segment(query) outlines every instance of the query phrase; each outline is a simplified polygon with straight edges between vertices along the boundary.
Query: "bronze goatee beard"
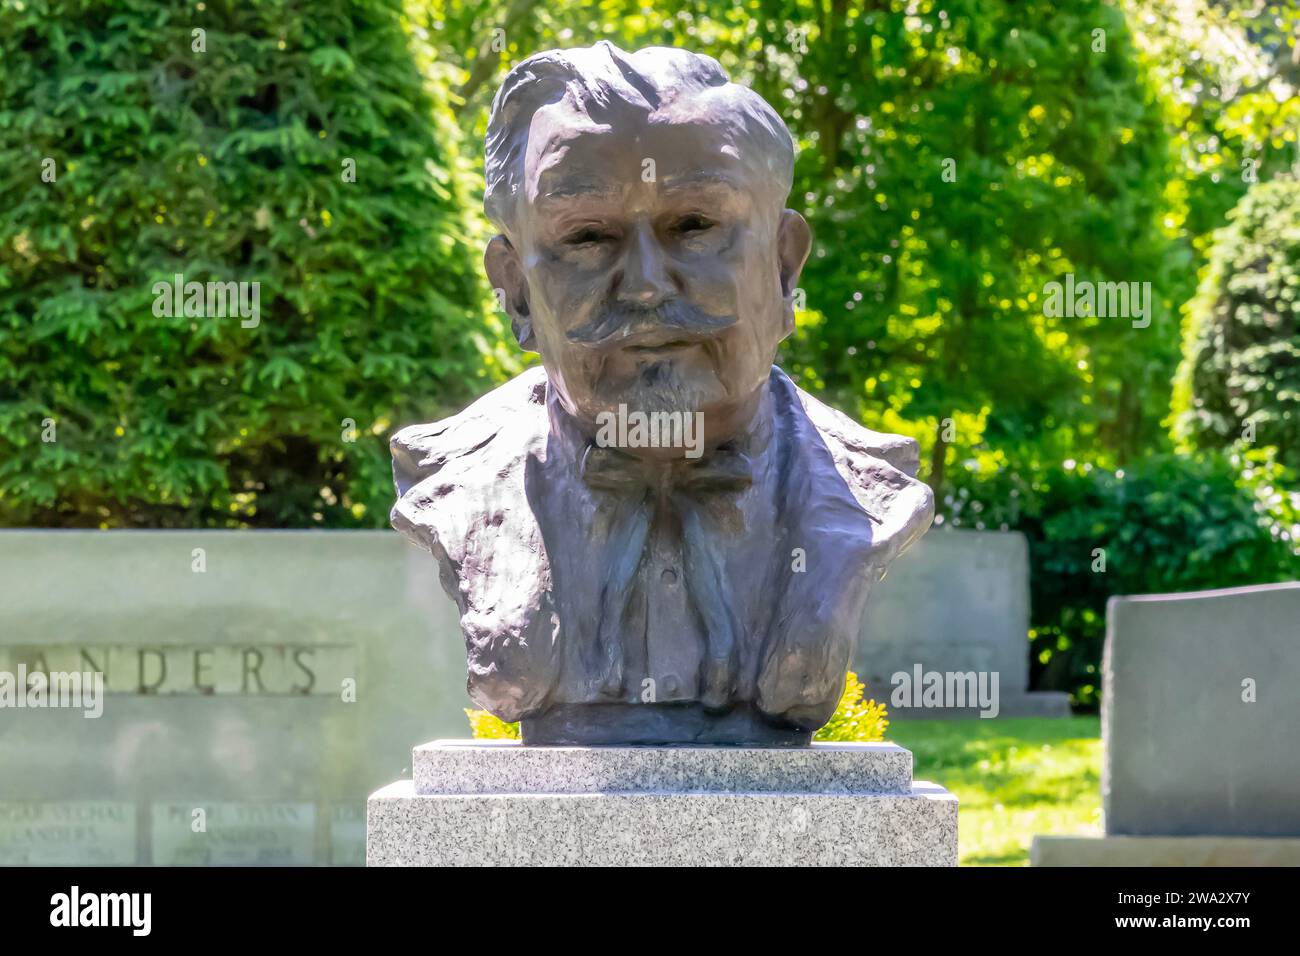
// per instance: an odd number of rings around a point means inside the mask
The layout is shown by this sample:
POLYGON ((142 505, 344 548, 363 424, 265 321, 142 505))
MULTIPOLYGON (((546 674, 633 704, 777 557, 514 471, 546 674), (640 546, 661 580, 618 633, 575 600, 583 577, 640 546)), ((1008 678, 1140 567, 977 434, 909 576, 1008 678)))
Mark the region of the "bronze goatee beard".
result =
POLYGON ((613 377, 607 363, 598 374, 597 399, 612 412, 622 403, 629 410, 651 414, 660 412, 690 414, 705 411, 706 407, 718 399, 719 384, 716 372, 708 375, 708 381, 701 381, 699 372, 691 374, 681 367, 679 358, 663 358, 638 365, 630 376, 613 377))

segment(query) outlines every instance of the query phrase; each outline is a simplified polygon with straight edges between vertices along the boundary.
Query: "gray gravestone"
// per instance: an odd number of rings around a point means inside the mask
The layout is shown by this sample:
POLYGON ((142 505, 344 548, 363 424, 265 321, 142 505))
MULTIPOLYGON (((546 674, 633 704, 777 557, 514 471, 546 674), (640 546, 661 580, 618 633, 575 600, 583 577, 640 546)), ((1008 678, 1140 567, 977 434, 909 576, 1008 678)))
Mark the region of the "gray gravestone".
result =
MULTIPOLYGON (((997 673, 1000 701, 998 716, 1069 716, 1068 695, 1058 692, 1028 692, 1029 664, 1028 630, 1030 617, 1028 549, 1026 539, 1018 532, 933 530, 899 558, 870 597, 855 660, 855 670, 877 700, 889 703, 895 673, 954 672, 997 673)), ((891 716, 910 714, 917 717, 976 716, 976 708, 910 708, 891 705, 891 716)))
POLYGON ((408 771, 411 745, 438 735, 464 734, 464 662, 455 607, 441 592, 431 561, 391 532, 152 532, 0 531, 0 672, 97 670, 106 674, 102 716, 91 719, 72 709, 0 710, 0 863, 357 864, 364 862, 364 805, 368 793, 408 771), (347 680, 355 680, 355 703, 344 699, 347 680))
POLYGON ((1191 835, 1300 836, 1300 610, 1300 583, 1184 594, 1117 598, 1109 604, 1107 648, 1104 670, 1102 727, 1105 744, 1103 795, 1107 833, 1118 835, 1191 835))
POLYGON ((1105 838, 1037 837, 1033 846, 1037 865, 1187 865, 1300 864, 1300 766, 1300 693, 1300 582, 1183 594, 1112 598, 1108 610, 1102 713, 1105 838))

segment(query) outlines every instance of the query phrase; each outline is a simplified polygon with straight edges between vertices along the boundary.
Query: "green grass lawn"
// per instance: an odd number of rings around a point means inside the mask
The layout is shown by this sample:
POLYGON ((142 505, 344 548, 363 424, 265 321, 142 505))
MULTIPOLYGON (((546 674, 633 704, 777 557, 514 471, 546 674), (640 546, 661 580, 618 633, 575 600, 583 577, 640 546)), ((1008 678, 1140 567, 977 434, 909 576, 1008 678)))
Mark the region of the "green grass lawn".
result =
POLYGON ((1036 834, 1101 834, 1100 788, 1101 746, 1098 716, 1061 719, 1023 718, 893 722, 885 738, 914 752, 914 779, 936 782, 956 794, 960 801, 959 824, 960 864, 965 865, 1027 865, 1031 838, 1036 834))

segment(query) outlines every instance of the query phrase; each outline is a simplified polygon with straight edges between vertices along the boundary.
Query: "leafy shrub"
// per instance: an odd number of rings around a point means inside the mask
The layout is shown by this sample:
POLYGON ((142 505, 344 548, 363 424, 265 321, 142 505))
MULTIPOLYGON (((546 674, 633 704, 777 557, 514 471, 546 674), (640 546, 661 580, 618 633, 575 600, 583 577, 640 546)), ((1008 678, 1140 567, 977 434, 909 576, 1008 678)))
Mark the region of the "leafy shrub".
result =
MULTIPOLYGON (((851 670, 846 676, 845 690, 832 717, 814 736, 815 741, 859 741, 866 742, 882 740, 889 722, 885 706, 872 700, 863 700, 865 686, 857 677, 851 670)), ((519 722, 508 723, 483 710, 465 709, 473 737, 481 739, 521 739, 519 722)))
POLYGON ((0 7, 0 179, 6 210, 0 225, 0 524, 58 526, 384 526, 393 494, 385 432, 393 425, 428 419, 467 399, 508 361, 480 272, 471 178, 445 92, 450 72, 404 24, 401 0, 345 0, 181 3, 176 0, 34 0, 0 7), (259 282, 260 324, 245 328, 239 318, 155 315, 154 284, 178 274, 188 281, 259 282))
POLYGON ((851 741, 866 742, 881 741, 889 724, 886 707, 872 699, 864 699, 865 687, 854 672, 849 671, 846 676, 845 690, 831 719, 813 735, 816 741, 851 741))
POLYGON ((506 722, 487 711, 465 708, 465 712, 470 724, 472 736, 479 739, 521 739, 520 722, 506 722))
POLYGON ((1243 440, 1243 432, 1254 431, 1243 443, 1277 447, 1281 464, 1300 470, 1300 181, 1279 179, 1254 186, 1229 215, 1229 224, 1217 232, 1201 287, 1188 309, 1183 363, 1175 396, 1178 432, 1201 448, 1223 448, 1243 440))

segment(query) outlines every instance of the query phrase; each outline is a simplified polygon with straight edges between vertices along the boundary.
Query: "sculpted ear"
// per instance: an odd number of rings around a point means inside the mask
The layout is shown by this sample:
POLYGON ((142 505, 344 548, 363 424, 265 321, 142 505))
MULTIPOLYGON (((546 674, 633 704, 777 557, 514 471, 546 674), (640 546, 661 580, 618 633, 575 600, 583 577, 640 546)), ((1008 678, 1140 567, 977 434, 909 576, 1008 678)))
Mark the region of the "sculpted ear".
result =
POLYGON ((528 298, 528 287, 517 252, 504 235, 497 235, 488 243, 484 258, 484 267, 499 305, 509 314, 513 332, 521 347, 527 351, 537 351, 528 298))
POLYGON ((785 335, 789 335, 794 329, 794 296, 801 272, 810 252, 812 239, 810 227, 800 214, 787 208, 782 214, 777 240, 781 290, 784 301, 785 335))

